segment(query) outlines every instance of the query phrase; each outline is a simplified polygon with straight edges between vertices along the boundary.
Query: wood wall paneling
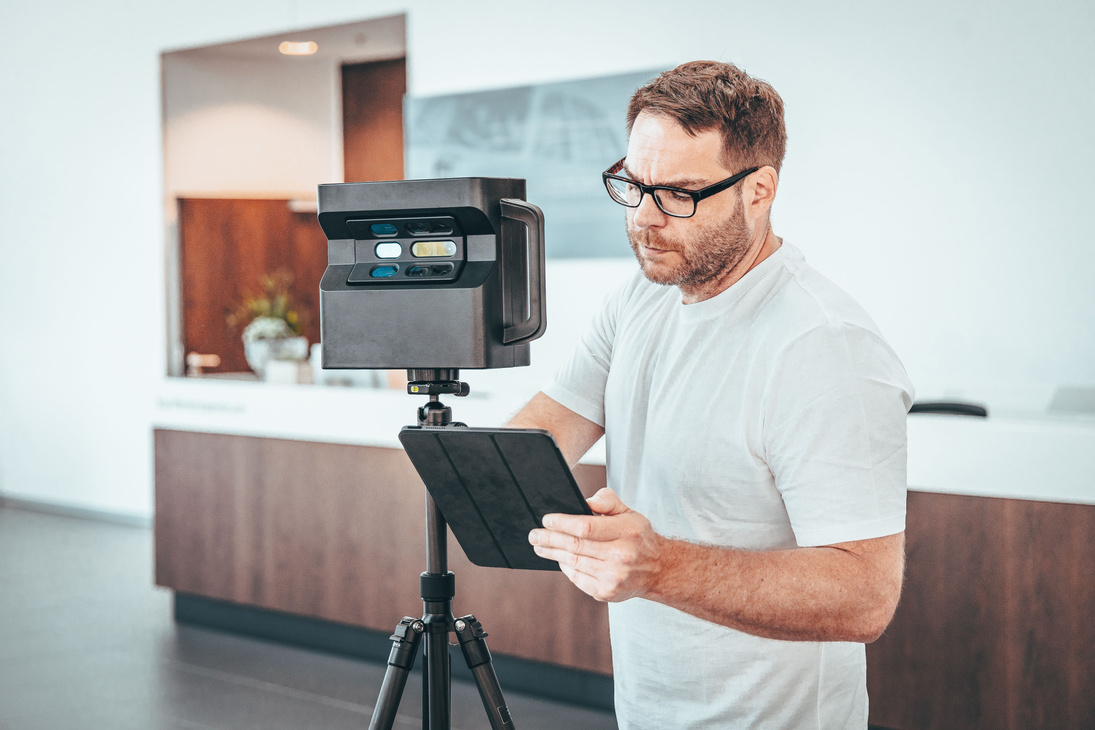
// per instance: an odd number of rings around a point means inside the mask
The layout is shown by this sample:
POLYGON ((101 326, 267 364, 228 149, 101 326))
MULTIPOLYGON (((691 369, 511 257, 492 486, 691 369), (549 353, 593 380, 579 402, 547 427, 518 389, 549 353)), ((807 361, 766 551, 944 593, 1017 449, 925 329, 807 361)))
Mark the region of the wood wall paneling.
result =
POLYGON ((399 59, 342 66, 344 178, 346 182, 382 181, 403 179, 403 123, 402 112, 403 98, 406 92, 406 60, 399 59))

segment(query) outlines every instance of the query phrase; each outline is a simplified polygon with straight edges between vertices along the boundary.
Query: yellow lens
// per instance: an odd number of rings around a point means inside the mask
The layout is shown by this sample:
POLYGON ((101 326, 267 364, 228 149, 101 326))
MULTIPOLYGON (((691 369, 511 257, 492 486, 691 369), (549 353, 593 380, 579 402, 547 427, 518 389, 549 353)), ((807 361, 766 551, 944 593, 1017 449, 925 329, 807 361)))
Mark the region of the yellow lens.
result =
POLYGON ((411 248, 412 255, 417 258, 434 257, 449 257, 455 255, 457 248, 455 243, 450 240, 442 240, 438 241, 419 241, 414 243, 411 248))

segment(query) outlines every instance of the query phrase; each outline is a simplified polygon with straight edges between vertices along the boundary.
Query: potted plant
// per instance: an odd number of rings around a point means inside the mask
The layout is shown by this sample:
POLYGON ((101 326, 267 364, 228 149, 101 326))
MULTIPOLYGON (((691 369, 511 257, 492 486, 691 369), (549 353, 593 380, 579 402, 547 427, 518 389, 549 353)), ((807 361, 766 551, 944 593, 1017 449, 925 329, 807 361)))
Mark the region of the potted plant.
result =
POLYGON ((301 334, 303 329, 301 309, 295 302, 291 290, 293 276, 289 271, 281 270, 260 277, 259 289, 246 293, 239 304, 227 316, 227 323, 234 328, 243 327, 242 337, 247 363, 260 378, 264 377, 269 360, 282 360, 303 361, 308 358, 308 339, 301 334))

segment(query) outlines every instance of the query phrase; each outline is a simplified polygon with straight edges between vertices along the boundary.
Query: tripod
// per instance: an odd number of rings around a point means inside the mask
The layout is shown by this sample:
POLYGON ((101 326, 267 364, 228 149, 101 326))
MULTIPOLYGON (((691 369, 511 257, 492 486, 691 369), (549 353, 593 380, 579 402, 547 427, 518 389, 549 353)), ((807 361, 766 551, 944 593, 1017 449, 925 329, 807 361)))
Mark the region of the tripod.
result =
MULTIPOLYGON (((451 603, 455 593, 455 576, 447 568, 447 522, 427 490, 426 497, 427 541, 427 571, 420 575, 420 591, 423 602, 422 618, 404 617, 391 637, 393 644, 385 674, 369 728, 373 730, 388 730, 392 728, 409 673, 413 667, 419 644, 425 636, 425 660, 423 688, 423 730, 450 730, 451 679, 449 649, 449 633, 455 633, 468 666, 472 672, 491 726, 492 730, 512 730, 513 725, 484 639, 487 635, 473 615, 453 618, 451 603)), ((468 384, 458 381, 459 371, 455 369, 408 369, 408 393, 429 395, 429 401, 418 409, 418 426, 448 426, 453 425, 451 408, 442 404, 438 397, 443 394, 466 396, 469 392, 468 384)))

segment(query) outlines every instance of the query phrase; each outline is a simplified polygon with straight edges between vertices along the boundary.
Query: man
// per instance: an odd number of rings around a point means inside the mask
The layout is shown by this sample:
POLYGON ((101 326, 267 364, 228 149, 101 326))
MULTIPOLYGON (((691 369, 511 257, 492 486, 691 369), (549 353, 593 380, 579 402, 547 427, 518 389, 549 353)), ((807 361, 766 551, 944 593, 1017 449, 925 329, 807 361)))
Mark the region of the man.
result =
POLYGON ((867 721, 864 644, 880 636, 896 608, 903 574, 906 442, 905 420, 913 393, 902 366, 867 315, 853 300, 808 266, 799 251, 775 235, 769 222, 785 146, 782 100, 772 87, 727 64, 695 61, 665 73, 633 96, 628 111, 629 144, 626 157, 605 173, 607 191, 626 211, 627 233, 642 271, 610 297, 567 364, 510 424, 551 430, 571 464, 606 433, 608 486, 589 500, 594 516, 551 515, 528 537, 539 555, 558 561, 567 578, 596 599, 609 602, 617 715, 621 728, 864 728, 867 721))

